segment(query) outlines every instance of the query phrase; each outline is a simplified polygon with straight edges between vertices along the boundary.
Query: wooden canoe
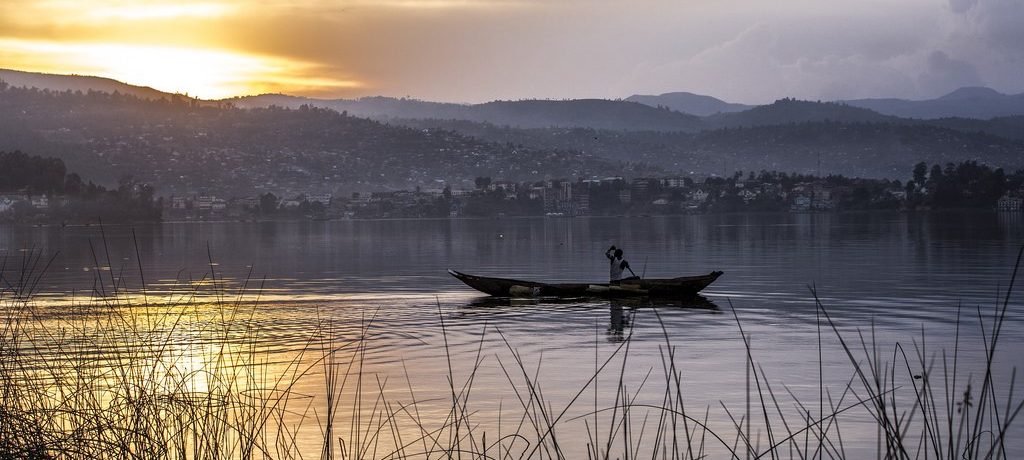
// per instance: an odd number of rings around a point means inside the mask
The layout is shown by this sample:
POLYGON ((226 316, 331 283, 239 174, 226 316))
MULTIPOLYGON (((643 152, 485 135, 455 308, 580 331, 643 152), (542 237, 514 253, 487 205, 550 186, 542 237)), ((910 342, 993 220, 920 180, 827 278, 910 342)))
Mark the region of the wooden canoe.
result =
MULTIPOLYGON (((612 309, 619 308, 635 309, 649 307, 670 307, 683 309, 702 310, 714 313, 721 313, 719 306, 709 299, 699 294, 678 298, 654 297, 644 297, 596 298, 591 299, 607 301, 612 309)), ((465 305, 461 306, 463 314, 478 311, 484 311, 495 308, 546 305, 579 305, 581 301, 587 299, 578 297, 543 297, 535 298, 482 296, 473 298, 465 305)))
POLYGON ((604 283, 546 283, 511 279, 475 276, 448 269, 450 274, 472 288, 490 295, 500 297, 647 297, 680 298, 693 296, 716 280, 723 272, 715 271, 705 275, 662 279, 650 279, 628 278, 615 285, 604 283))

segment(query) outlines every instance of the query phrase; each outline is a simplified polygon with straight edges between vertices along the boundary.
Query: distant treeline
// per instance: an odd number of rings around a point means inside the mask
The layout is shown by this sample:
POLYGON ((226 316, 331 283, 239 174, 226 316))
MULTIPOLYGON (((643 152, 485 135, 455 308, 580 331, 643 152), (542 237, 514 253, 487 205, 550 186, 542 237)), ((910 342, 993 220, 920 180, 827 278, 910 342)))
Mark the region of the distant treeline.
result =
POLYGON ((0 193, 3 197, 5 206, 0 209, 0 220, 33 221, 91 221, 100 218, 107 221, 142 220, 160 220, 163 200, 154 198, 154 188, 126 176, 121 178, 117 189, 111 190, 86 180, 76 173, 68 173, 66 165, 59 159, 31 155, 18 151, 8 152, 0 151, 0 193))
MULTIPOLYGON (((850 177, 841 175, 820 176, 773 171, 747 172, 739 171, 724 177, 709 177, 699 183, 688 177, 623 179, 611 178, 600 181, 564 180, 518 183, 504 182, 497 188, 490 177, 477 177, 475 190, 453 194, 447 189, 438 197, 411 191, 374 194, 373 200, 334 200, 325 211, 329 215, 334 210, 346 210, 357 218, 426 217, 443 217, 451 215, 470 217, 565 215, 639 215, 746 212, 817 212, 891 210, 966 209, 995 210, 1000 197, 1024 197, 1024 169, 1011 173, 972 161, 929 166, 922 162, 913 169, 914 178, 907 181, 850 177)), ((269 203, 277 203, 272 196, 269 203)))
POLYGON ((17 192, 25 192, 31 194, 63 194, 65 189, 66 173, 66 166, 62 160, 55 158, 45 158, 26 154, 19 151, 9 152, 0 151, 0 193, 17 192))
POLYGON ((998 199, 1008 192, 1020 191, 1024 181, 1024 170, 1020 170, 1008 175, 1000 168, 992 168, 970 160, 956 164, 950 163, 943 165, 935 164, 930 167, 924 162, 917 163, 913 171, 913 178, 906 183, 907 207, 954 208, 992 208, 998 199))

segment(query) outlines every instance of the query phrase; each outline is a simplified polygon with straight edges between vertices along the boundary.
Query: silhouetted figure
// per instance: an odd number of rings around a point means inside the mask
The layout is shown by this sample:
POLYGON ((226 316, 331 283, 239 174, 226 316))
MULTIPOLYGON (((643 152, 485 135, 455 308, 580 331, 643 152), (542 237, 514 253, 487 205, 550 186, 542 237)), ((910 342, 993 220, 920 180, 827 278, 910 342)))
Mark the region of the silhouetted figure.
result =
POLYGON ((632 274, 632 271, 627 261, 623 259, 623 250, 612 245, 605 253, 610 262, 609 283, 614 285, 619 283, 622 279, 623 271, 628 269, 632 274))

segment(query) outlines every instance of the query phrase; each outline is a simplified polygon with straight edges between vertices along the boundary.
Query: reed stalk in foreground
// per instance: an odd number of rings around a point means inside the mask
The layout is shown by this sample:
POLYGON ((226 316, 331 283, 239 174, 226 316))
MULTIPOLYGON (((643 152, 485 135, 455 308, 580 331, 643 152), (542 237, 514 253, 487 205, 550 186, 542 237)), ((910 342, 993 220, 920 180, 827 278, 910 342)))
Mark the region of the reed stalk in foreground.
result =
POLYGON ((493 358, 507 381, 513 404, 502 403, 496 420, 482 420, 474 405, 474 382, 485 361, 483 333, 473 359, 450 354, 444 311, 438 306, 448 365, 445 382, 428 382, 447 389, 443 398, 425 399, 406 371, 403 391, 392 391, 394 376, 380 375, 368 367, 367 353, 374 345, 372 315, 346 334, 328 320, 320 320, 286 361, 267 349, 257 314, 260 290, 249 277, 232 287, 215 273, 212 255, 209 272, 199 279, 185 279, 159 298, 147 289, 138 264, 139 287, 127 287, 129 268, 111 266, 106 243, 95 249, 95 275, 93 290, 60 312, 33 302, 50 261, 31 250, 19 261, 3 260, 0 299, 5 320, 0 336, 0 458, 190 459, 411 458, 610 458, 849 458, 841 421, 868 417, 878 430, 876 457, 890 459, 932 458, 1009 459, 1024 448, 1007 434, 1024 403, 1014 396, 1015 370, 1007 383, 998 381, 994 367, 1021 255, 1002 303, 991 314, 976 310, 983 334, 984 367, 975 378, 961 361, 959 317, 953 351, 929 351, 924 334, 883 351, 871 330, 853 340, 819 300, 819 382, 816 400, 807 401, 770 376, 756 360, 757 351, 736 308, 732 311, 743 346, 747 403, 740 411, 721 404, 721 417, 713 419, 712 407, 686 404, 685 376, 672 335, 654 308, 652 317, 662 327, 661 369, 645 369, 637 387, 630 387, 629 358, 632 336, 627 336, 603 358, 595 354, 594 370, 566 401, 545 398, 541 358, 526 357, 497 329, 506 351, 493 358), (848 383, 837 392, 825 385, 821 369, 822 329, 831 331, 851 367, 848 383), (322 392, 310 395, 296 390, 300 382, 322 377, 322 392), (452 359, 469 362, 467 375, 458 375, 452 359), (309 432, 315 433, 320 446, 310 446, 309 432), (611 388, 598 387, 601 381, 615 382, 611 388))

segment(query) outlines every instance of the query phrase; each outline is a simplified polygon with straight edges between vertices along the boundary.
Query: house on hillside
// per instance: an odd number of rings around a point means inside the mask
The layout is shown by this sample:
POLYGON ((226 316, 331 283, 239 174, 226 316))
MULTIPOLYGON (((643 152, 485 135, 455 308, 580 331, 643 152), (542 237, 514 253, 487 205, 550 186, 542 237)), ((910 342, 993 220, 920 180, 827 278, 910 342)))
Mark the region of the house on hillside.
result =
POLYGON ((620 203, 629 205, 632 201, 632 193, 630 189, 621 189, 618 193, 618 198, 620 203))
POLYGON ((201 211, 207 211, 211 210, 215 197, 211 195, 201 195, 196 198, 194 202, 194 207, 201 211))
POLYGON ((816 210, 831 210, 835 209, 835 202, 833 198, 833 191, 830 187, 820 184, 814 184, 812 191, 812 207, 816 210))
POLYGON ((39 195, 31 198, 30 201, 32 206, 36 209, 41 210, 45 210, 49 208, 49 200, 47 196, 43 195, 39 195))
POLYGON ((678 177, 669 177, 661 180, 663 187, 670 188, 681 188, 686 186, 685 179, 678 177))
POLYGON ((328 193, 320 193, 316 194, 306 194, 305 199, 310 203, 318 202, 326 206, 330 204, 332 197, 332 195, 328 193))
POLYGON ((810 212, 812 204, 812 200, 810 196, 800 193, 802 194, 795 195, 791 204, 790 209, 791 212, 810 212))
POLYGON ((233 205, 240 208, 245 209, 255 209, 260 207, 260 197, 256 195, 251 195, 253 196, 249 196, 233 199, 233 205))
POLYGON ((172 196, 170 201, 172 209, 179 209, 184 210, 190 207, 191 201, 188 197, 184 196, 179 196, 175 195, 177 196, 172 196))
POLYGON ((997 202, 997 209, 1000 211, 1021 211, 1024 206, 1024 199, 1020 196, 1015 196, 1008 193, 999 198, 997 202))
POLYGON ((0 196, 0 215, 12 211, 15 205, 19 200, 13 197, 7 196, 0 196))

